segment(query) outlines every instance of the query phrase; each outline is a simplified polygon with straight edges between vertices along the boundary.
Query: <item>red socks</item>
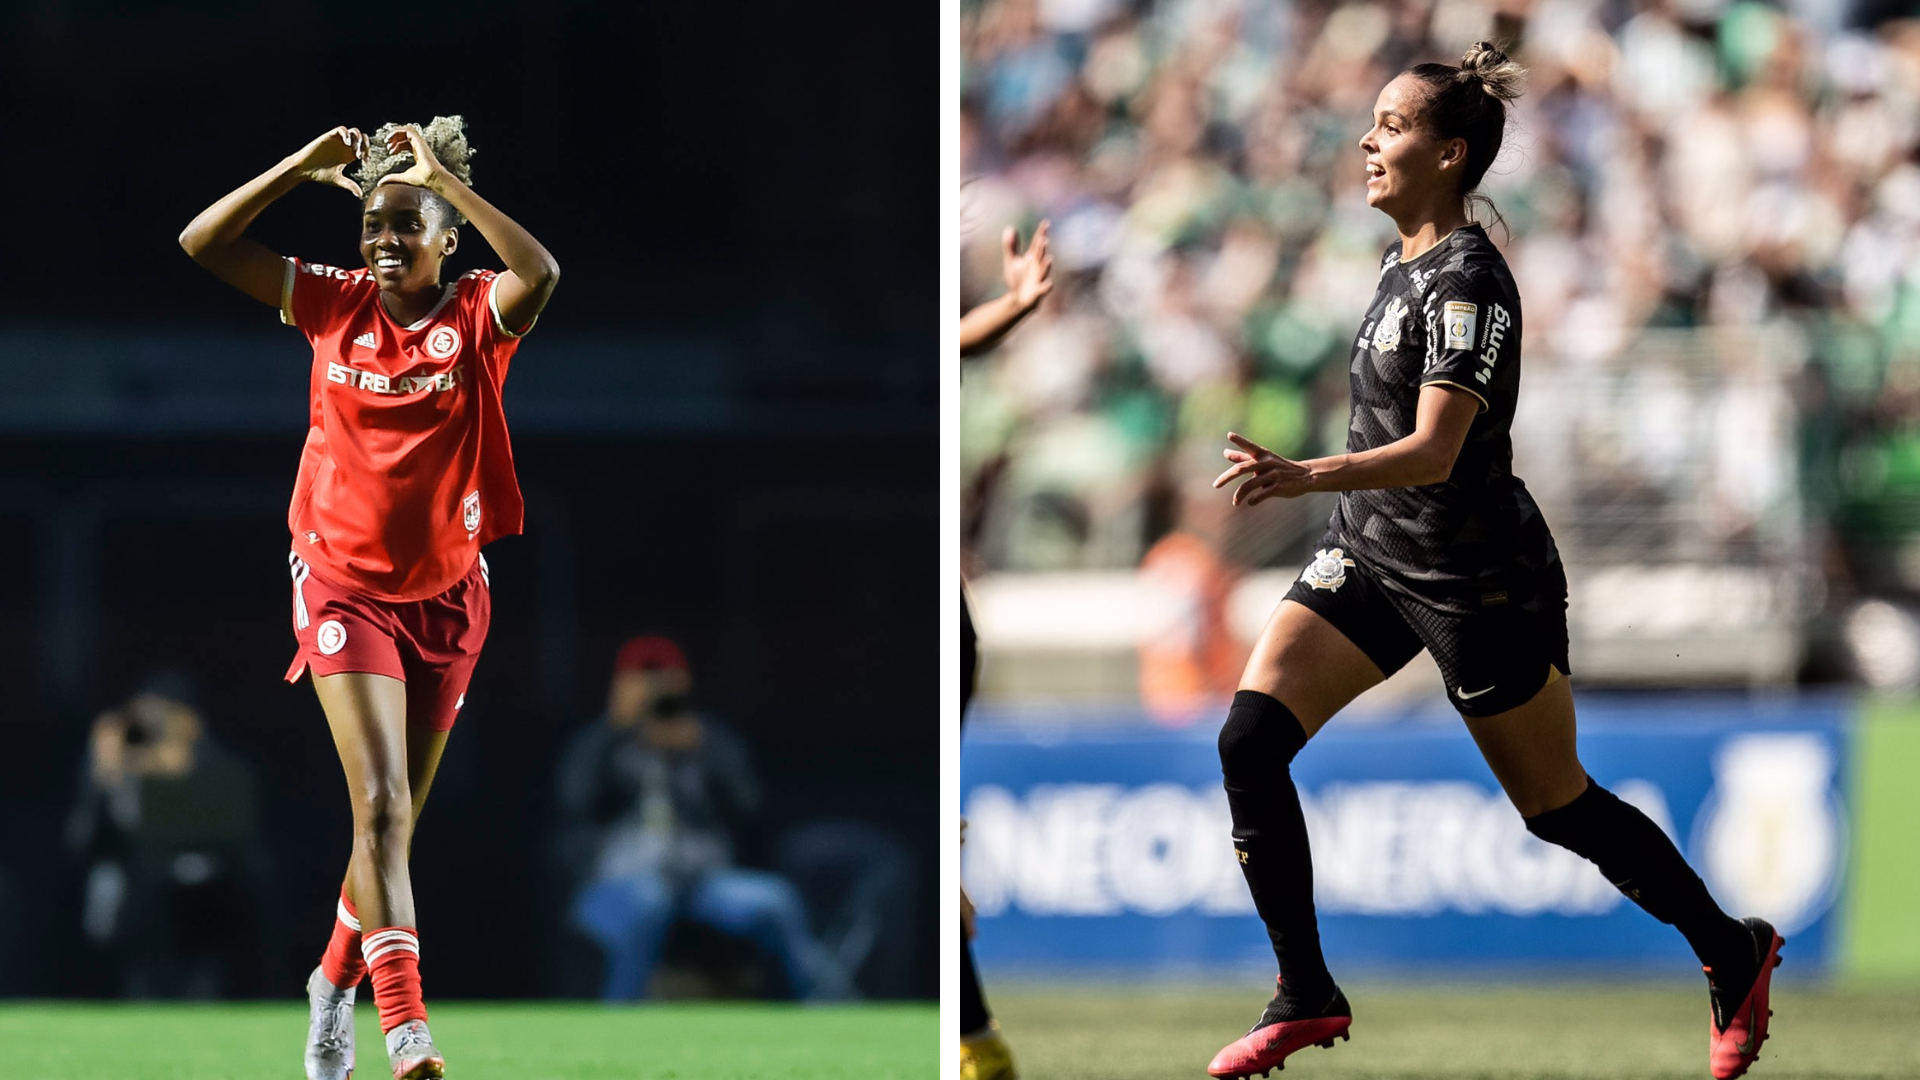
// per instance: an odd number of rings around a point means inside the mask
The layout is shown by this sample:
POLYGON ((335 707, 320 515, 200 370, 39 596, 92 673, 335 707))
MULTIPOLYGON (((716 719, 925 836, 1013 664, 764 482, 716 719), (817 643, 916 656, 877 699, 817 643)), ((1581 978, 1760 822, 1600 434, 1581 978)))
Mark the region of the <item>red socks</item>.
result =
POLYGON ((362 955, 361 926, 357 918, 357 910, 343 887, 330 940, 321 961, 321 972, 330 983, 342 989, 359 985, 368 969, 362 955))
POLYGON ((371 971, 375 1001, 379 1009, 381 1031, 386 1032, 412 1020, 427 1020, 427 1013, 424 1005, 418 968, 419 948, 417 930, 405 927, 390 927, 366 932, 362 942, 366 965, 371 971))
POLYGON ((333 932, 321 961, 322 974, 337 988, 356 986, 371 971, 374 997, 380 1013, 383 1033, 413 1019, 427 1019, 418 969, 419 947, 417 930, 393 926, 363 933, 356 909, 343 890, 337 908, 333 932))

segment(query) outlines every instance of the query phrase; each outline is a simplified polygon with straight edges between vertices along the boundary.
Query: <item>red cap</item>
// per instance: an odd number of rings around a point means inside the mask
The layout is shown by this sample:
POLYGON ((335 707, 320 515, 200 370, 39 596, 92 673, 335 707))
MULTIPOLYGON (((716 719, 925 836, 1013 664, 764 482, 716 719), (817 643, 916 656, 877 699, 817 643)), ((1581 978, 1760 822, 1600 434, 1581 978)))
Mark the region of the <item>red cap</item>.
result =
POLYGON ((648 635, 632 638, 623 645, 617 654, 614 667, 616 674, 632 671, 673 670, 686 670, 688 666, 683 651, 677 643, 665 636, 648 635))

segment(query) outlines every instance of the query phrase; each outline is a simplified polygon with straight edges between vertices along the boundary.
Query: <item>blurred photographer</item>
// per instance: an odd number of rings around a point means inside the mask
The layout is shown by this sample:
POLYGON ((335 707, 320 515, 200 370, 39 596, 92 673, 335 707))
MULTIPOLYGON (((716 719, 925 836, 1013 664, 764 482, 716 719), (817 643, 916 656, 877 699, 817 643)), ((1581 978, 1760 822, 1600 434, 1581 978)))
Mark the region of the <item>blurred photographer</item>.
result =
POLYGON ((791 997, 806 997, 821 989, 824 956, 810 936, 804 904, 794 887, 778 874, 735 866, 735 842, 760 810, 762 794, 744 745, 729 729, 699 715, 692 706, 692 682, 682 650, 668 638, 653 636, 632 639, 618 652, 605 715, 574 735, 562 757, 558 784, 563 854, 582 883, 570 906, 570 922, 600 947, 605 961, 602 996, 610 1001, 645 997, 669 929, 680 919, 750 941, 780 965, 791 997))
POLYGON ((150 677, 125 704, 102 712, 94 721, 74 807, 68 819, 67 841, 86 867, 80 929, 106 967, 107 990, 131 997, 221 997, 257 990, 260 979, 261 880, 255 809, 256 785, 251 768, 219 746, 207 735, 191 679, 176 671, 161 671, 150 677))

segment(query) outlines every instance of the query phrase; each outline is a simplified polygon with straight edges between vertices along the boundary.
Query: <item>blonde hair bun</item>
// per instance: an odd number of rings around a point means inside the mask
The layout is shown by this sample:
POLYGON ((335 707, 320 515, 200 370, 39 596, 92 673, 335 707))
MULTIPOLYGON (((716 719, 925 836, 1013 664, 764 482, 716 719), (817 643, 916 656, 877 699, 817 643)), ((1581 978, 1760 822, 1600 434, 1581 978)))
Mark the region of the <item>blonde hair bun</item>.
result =
POLYGON ((1459 65, 1462 79, 1472 79, 1478 81, 1485 92, 1503 101, 1510 101, 1521 97, 1526 70, 1490 41, 1475 42, 1463 55, 1459 65))

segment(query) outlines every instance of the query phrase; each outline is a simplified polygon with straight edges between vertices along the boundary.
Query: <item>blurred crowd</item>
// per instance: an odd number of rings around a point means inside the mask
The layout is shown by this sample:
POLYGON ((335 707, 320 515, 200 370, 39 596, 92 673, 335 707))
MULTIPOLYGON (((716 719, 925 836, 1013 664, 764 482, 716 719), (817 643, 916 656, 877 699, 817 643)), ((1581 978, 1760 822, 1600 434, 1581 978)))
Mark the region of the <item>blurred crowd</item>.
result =
MULTIPOLYGON (((1528 388, 1516 430, 1518 469, 1548 505, 1687 506, 1690 519, 1668 529, 1704 543, 1703 559, 1790 550, 1836 591, 1892 587, 1903 560, 1878 556, 1920 529, 1920 26, 1902 4, 1732 0, 1299 0, 988 0, 963 4, 963 301, 970 307, 997 291, 1000 227, 1051 220, 1057 290, 1001 348, 968 368, 962 387, 967 544, 976 569, 1132 568, 1155 544, 1184 531, 1211 537, 1228 560, 1253 564, 1290 554, 1219 534, 1223 522, 1191 495, 1218 471, 1222 434, 1231 427, 1290 457, 1336 452, 1345 445, 1349 339, 1370 296, 1392 222, 1366 206, 1360 137, 1380 86, 1415 62, 1454 62, 1474 40, 1503 41, 1532 74, 1484 188, 1505 223, 1490 223, 1524 296, 1528 388), (1582 411, 1607 419, 1570 442, 1582 411)), ((1592 547, 1662 519, 1651 511, 1585 521, 1592 547)))

